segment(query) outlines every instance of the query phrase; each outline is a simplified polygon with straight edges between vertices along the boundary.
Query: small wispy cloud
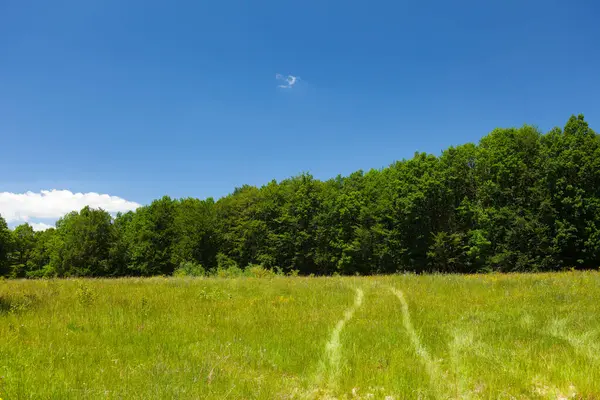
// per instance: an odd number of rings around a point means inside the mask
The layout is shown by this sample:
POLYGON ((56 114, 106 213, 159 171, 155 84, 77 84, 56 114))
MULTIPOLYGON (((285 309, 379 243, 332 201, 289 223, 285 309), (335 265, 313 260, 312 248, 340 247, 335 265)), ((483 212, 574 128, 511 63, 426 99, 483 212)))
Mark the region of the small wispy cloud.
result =
POLYGON ((292 89, 296 83, 300 80, 300 77, 289 75, 285 76, 281 74, 276 74, 275 78, 280 83, 277 87, 284 89, 292 89))

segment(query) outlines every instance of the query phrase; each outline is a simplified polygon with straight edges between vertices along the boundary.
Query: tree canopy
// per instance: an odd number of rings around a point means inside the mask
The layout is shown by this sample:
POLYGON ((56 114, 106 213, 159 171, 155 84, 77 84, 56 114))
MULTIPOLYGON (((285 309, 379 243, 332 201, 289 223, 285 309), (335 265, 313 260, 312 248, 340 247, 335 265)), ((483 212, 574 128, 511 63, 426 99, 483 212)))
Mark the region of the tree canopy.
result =
POLYGON ((131 212, 113 217, 105 211, 86 208, 67 215, 57 222, 56 229, 35 233, 26 223, 10 231, 0 216, 0 274, 13 277, 66 276, 132 276, 171 275, 182 265, 200 265, 207 270, 237 266, 261 265, 266 268, 304 274, 366 274, 405 271, 417 272, 548 271, 566 268, 596 268, 600 266, 600 138, 580 115, 571 117, 563 129, 556 128, 545 134, 532 126, 494 130, 480 141, 446 149, 438 156, 420 153, 379 170, 360 171, 321 182, 307 173, 278 182, 273 181, 259 188, 247 185, 218 200, 180 199, 162 198, 131 212))

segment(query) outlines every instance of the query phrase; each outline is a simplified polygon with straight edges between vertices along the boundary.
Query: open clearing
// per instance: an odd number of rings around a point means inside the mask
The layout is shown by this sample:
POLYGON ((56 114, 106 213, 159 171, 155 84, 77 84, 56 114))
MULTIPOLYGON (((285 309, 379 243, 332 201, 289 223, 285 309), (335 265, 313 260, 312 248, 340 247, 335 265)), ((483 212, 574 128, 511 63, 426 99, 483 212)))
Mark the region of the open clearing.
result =
POLYGON ((0 281, 0 399, 132 398, 149 399, 225 398, 298 399, 324 398, 369 399, 468 399, 487 398, 600 399, 600 274, 595 272, 554 274, 393 276, 385 277, 190 279, 167 278, 92 280, 0 281))

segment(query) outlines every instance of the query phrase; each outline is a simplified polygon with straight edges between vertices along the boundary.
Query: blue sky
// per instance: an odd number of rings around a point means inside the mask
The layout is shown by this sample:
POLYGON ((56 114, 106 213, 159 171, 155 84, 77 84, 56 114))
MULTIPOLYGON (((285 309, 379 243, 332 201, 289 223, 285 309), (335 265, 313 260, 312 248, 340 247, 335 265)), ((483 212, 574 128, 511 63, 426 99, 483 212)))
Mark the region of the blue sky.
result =
POLYGON ((20 193, 56 189, 107 194, 143 204, 166 194, 175 197, 221 197, 244 183, 259 185, 306 171, 323 179, 361 169, 380 168, 420 150, 437 154, 446 147, 477 140, 494 128, 535 124, 545 131, 566 121, 571 113, 584 113, 593 128, 600 131, 600 53, 598 49, 600 6, 593 1, 321 1, 213 1, 95 0, 83 1, 1 0, 0 11, 0 192, 20 193), (290 88, 280 88, 275 74, 300 77, 290 88))

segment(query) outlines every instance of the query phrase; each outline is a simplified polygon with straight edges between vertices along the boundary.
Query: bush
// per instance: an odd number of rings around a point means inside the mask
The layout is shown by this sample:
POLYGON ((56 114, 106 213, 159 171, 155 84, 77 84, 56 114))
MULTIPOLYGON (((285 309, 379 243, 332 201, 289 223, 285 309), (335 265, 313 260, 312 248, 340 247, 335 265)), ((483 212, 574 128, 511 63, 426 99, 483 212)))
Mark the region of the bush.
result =
POLYGON ((218 253, 216 257, 217 263, 217 269, 221 269, 238 268, 238 265, 236 261, 226 255, 222 253, 218 253))
POLYGON ((214 275, 221 278, 230 278, 239 277, 243 275, 244 271, 235 264, 230 266, 226 268, 222 268, 218 267, 214 275))
POLYGON ((57 275, 54 269, 49 265, 45 265, 42 269, 27 271, 26 273, 26 277, 30 279, 36 279, 49 278, 56 277, 57 275))
POLYGON ((206 276, 206 270, 201 264, 189 261, 181 263, 173 272, 173 276, 180 277, 184 277, 188 276, 193 277, 206 276))
POLYGON ((97 297, 97 293, 95 289, 91 286, 82 282, 78 284, 78 286, 75 295, 80 305, 86 307, 91 305, 95 301, 97 297))
POLYGON ((12 270, 9 275, 10 278, 24 278, 26 275, 26 265, 24 264, 17 264, 13 265, 12 270))
POLYGON ((238 266, 237 262, 226 255, 222 253, 218 253, 216 258, 217 260, 217 270, 212 274, 218 277, 225 278, 238 277, 243 275, 243 270, 238 266))
POLYGON ((278 275, 276 271, 269 269, 266 268, 261 265, 253 264, 251 264, 246 267, 246 275, 250 277, 261 278, 270 278, 274 277, 278 275))

